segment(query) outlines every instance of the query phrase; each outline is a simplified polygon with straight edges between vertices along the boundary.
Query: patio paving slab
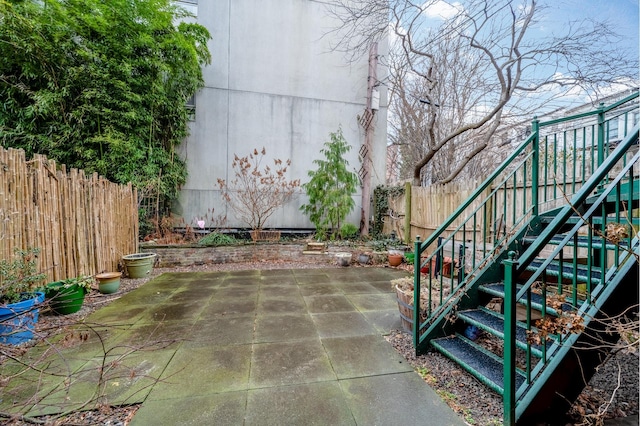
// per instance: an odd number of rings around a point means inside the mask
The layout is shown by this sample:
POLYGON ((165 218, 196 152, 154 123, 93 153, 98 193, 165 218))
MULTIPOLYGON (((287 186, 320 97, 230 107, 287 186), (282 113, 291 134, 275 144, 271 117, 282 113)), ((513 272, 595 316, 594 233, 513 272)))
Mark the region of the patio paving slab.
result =
POLYGON ((331 338, 321 338, 322 342, 329 356, 332 365, 339 379, 412 371, 413 369, 406 360, 395 351, 381 335, 366 335, 364 336, 356 336, 331 338))
POLYGON ((312 284, 306 284, 300 286, 300 291, 302 296, 312 296, 333 295, 337 294, 342 295, 343 293, 341 289, 335 285, 331 284, 323 283, 316 283, 312 284))
POLYGON ((143 404, 129 424, 131 426, 145 426, 157 424, 160 418, 165 425, 201 426, 205 425, 242 425, 244 421, 247 399, 247 390, 237 392, 228 392, 203 396, 148 401, 143 404))
POLYGON ((336 381, 328 382, 314 383, 292 386, 285 386, 251 390, 248 394, 246 415, 244 424, 254 426, 293 425, 356 425, 340 387, 336 381))
POLYGON ((421 423, 431 425, 446 426, 461 425, 461 420, 452 410, 442 410, 442 401, 435 391, 424 385, 423 379, 413 372, 402 373, 358 378, 345 380, 341 380, 340 384, 347 397, 347 403, 358 425, 409 425, 421 423), (417 419, 423 419, 419 423, 417 419))
POLYGON ((401 330, 402 326, 397 307, 393 309, 387 310, 366 311, 362 313, 371 325, 375 327, 380 334, 388 334, 390 330, 401 330))
POLYGON ((186 345, 220 345, 249 344, 253 342, 253 337, 255 320, 255 316, 252 312, 247 314, 231 315, 218 315, 211 317, 201 317, 193 326, 186 340, 186 345))
POLYGON ((298 294, 294 295, 286 296, 275 298, 268 298, 259 300, 257 311, 257 315, 267 315, 291 313, 303 314, 308 312, 303 297, 298 294))
POLYGON ((378 332, 367 320, 360 312, 336 312, 332 313, 322 313, 312 314, 313 321, 320 337, 336 337, 357 336, 371 334, 377 334, 378 332))
POLYGON ((388 294, 350 294, 348 297, 352 304, 356 306, 359 311, 374 311, 396 309, 397 311, 397 304, 396 299, 390 298, 388 294))
POLYGON ((251 374, 249 382, 249 389, 335 380, 336 376, 328 357, 319 339, 310 340, 294 342, 284 342, 257 344, 253 346, 253 356, 251 362, 251 374))
POLYGON ((317 338, 316 328, 314 322, 309 314, 306 313, 302 314, 291 314, 258 316, 255 323, 255 336, 253 341, 257 343, 263 343, 285 341, 292 341, 317 338))
POLYGON ((356 310, 353 304, 349 300, 348 298, 340 294, 334 295, 312 296, 304 297, 309 312, 314 313, 341 312, 352 312, 356 310))
POLYGON ((184 345, 174 355, 163 374, 159 383, 154 386, 147 400, 169 399, 189 397, 224 392, 243 390, 247 390, 251 363, 251 345, 209 346, 184 345))

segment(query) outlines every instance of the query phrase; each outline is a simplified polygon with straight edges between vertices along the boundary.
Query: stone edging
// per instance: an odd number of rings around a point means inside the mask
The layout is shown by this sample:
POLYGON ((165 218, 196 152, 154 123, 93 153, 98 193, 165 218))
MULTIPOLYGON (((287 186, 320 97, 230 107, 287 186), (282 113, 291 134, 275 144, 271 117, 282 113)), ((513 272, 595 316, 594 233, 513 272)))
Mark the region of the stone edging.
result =
MULTIPOLYGON (((364 251, 361 247, 328 246, 327 251, 321 253, 305 254, 306 244, 302 243, 258 243, 241 245, 210 247, 175 245, 141 245, 139 251, 143 253, 156 253, 158 257, 157 267, 168 267, 245 262, 277 260, 323 263, 331 264, 336 262, 335 254, 339 252, 348 252, 353 254, 354 263, 358 254, 364 251)), ((374 263, 386 262, 386 253, 374 254, 374 263)))

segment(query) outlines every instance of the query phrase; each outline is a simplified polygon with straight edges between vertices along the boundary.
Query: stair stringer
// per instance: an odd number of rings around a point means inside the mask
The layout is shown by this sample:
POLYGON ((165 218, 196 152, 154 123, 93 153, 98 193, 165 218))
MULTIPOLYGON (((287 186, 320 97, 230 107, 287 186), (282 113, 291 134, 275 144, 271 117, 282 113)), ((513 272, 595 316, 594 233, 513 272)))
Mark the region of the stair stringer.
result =
POLYGON ((580 394, 595 372, 596 367, 601 364, 607 351, 603 350, 593 350, 592 346, 605 344, 613 345, 618 341, 619 335, 603 329, 602 320, 621 314, 629 308, 639 303, 639 291, 638 287, 639 267, 637 257, 640 253, 636 239, 635 254, 628 257, 619 270, 593 291, 593 304, 580 310, 587 332, 569 335, 562 343, 553 343, 547 354, 547 363, 540 363, 532 372, 532 382, 521 387, 517 393, 516 416, 518 420, 533 420, 537 417, 561 416, 568 411, 572 403, 580 394), (576 348, 592 348, 586 350, 576 348))

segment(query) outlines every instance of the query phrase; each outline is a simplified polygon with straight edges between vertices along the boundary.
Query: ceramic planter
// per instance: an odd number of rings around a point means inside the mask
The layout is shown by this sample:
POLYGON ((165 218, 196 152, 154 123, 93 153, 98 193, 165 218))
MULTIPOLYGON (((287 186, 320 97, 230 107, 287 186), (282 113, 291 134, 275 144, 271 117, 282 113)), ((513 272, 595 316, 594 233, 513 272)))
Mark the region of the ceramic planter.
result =
POLYGON ((149 275, 153 267, 156 257, 156 253, 138 253, 124 256, 123 259, 129 278, 143 278, 149 275))
POLYGON ((98 282, 98 289, 101 293, 106 294, 110 294, 114 293, 118 291, 120 285, 121 273, 119 272, 104 272, 106 273, 97 274, 95 277, 98 282))
POLYGON ((352 253, 343 252, 339 252, 341 253, 336 253, 336 257, 338 265, 343 266, 349 266, 351 262, 352 257, 352 253))
POLYGON ((71 314, 79 311, 83 304, 86 292, 86 288, 76 284, 68 285, 63 281, 56 282, 50 283, 45 286, 45 296, 49 301, 49 305, 54 313, 61 315, 71 314))
POLYGON ((33 331, 39 315, 39 310, 38 305, 44 301, 45 296, 43 292, 36 292, 32 293, 28 293, 29 298, 20 302, 4 305, 0 307, 0 343, 5 344, 17 345, 27 342, 33 338, 33 331))

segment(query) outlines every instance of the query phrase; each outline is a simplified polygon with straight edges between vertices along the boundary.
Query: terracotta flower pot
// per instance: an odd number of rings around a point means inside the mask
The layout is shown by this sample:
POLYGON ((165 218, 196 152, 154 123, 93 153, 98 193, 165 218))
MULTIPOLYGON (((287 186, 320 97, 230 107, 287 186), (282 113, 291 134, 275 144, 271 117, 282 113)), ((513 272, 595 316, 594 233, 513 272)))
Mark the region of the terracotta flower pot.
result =
POLYGON ((402 255, 398 254, 389 254, 388 257, 388 259, 390 266, 398 266, 402 263, 403 257, 402 255))

